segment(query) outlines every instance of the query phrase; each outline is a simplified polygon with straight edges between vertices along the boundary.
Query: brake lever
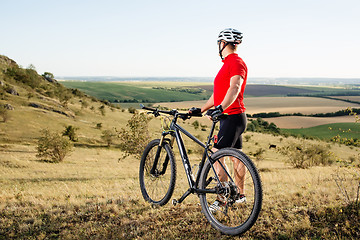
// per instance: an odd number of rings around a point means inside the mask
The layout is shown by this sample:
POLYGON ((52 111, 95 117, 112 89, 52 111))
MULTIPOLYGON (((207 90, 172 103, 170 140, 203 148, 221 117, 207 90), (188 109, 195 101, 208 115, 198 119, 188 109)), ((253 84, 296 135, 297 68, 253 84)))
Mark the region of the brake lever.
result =
POLYGON ((160 112, 159 114, 158 109, 155 109, 157 110, 153 112, 154 116, 156 117, 160 116, 160 112))
POLYGON ((185 114, 187 115, 180 115, 179 117, 184 120, 190 119, 191 117, 192 116, 185 114))

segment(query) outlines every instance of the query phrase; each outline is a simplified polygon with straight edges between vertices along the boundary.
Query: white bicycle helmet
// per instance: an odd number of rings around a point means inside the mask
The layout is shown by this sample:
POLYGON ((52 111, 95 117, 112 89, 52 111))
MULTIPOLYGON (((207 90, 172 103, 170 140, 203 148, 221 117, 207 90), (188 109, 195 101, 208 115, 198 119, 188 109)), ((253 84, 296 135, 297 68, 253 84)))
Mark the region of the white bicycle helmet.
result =
POLYGON ((223 59, 222 52, 228 44, 240 44, 242 41, 242 37, 243 37, 241 32, 235 29, 231 28, 227 28, 220 32, 220 33, 217 40, 219 47, 219 54, 222 60, 223 59), (222 40, 226 42, 222 48, 220 43, 222 40))
POLYGON ((222 40, 223 40, 230 43, 240 44, 242 40, 243 37, 241 32, 235 29, 231 28, 227 28, 220 32, 220 33, 218 37, 218 42, 222 40))

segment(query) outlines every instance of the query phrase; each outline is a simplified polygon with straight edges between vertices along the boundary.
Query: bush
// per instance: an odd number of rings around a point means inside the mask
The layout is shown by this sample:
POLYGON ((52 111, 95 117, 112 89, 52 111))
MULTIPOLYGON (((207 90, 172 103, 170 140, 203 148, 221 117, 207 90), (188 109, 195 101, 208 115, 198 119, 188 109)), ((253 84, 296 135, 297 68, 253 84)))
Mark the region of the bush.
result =
POLYGON ((71 152, 72 148, 72 145, 70 141, 62 136, 60 135, 62 134, 55 132, 54 134, 47 129, 42 131, 42 136, 38 139, 37 152, 38 152, 36 156, 41 159, 50 162, 60 162, 64 159, 67 154, 71 152))
POLYGON ((88 107, 89 106, 88 102, 84 100, 80 100, 81 102, 81 108, 83 109, 88 107))
POLYGON ((256 152, 252 154, 255 158, 257 162, 258 161, 262 160, 264 159, 263 154, 265 153, 265 149, 261 148, 260 147, 257 151, 256 149, 256 152))
POLYGON ((144 149, 150 140, 149 132, 148 128, 148 124, 151 119, 147 114, 135 112, 127 124, 127 129, 123 128, 119 131, 117 131, 118 135, 120 139, 120 149, 125 152, 125 157, 132 155, 134 155, 140 159, 141 156, 144 149))
POLYGON ((105 105, 103 105, 99 107, 99 110, 102 116, 105 116, 106 112, 105 111, 105 105))
POLYGON ((250 135, 245 135, 244 134, 245 142, 249 142, 252 136, 250 135))
POLYGON ((194 129, 198 129, 200 125, 200 124, 196 119, 192 124, 194 127, 194 129))
POLYGON ((128 110, 129 113, 134 114, 137 112, 135 108, 133 107, 129 107, 128 110))
POLYGON ((76 132, 77 129, 78 131, 78 128, 76 128, 71 125, 70 125, 66 127, 62 134, 64 136, 70 137, 69 138, 69 140, 75 142, 77 141, 76 132))
POLYGON ((288 157, 287 162, 291 164, 295 168, 310 168, 308 167, 323 165, 323 166, 330 165, 336 161, 336 156, 323 145, 318 145, 307 143, 304 140, 300 143, 291 143, 277 150, 282 154, 288 157))
POLYGON ((113 142, 114 138, 116 135, 113 131, 109 130, 105 130, 103 131, 102 132, 101 139, 103 139, 106 143, 109 148, 110 146, 113 142))
POLYGON ((360 147, 360 139, 354 138, 356 139, 351 138, 347 139, 349 138, 341 138, 340 135, 337 135, 330 139, 330 141, 339 143, 340 144, 344 144, 348 146, 351 146, 360 147))

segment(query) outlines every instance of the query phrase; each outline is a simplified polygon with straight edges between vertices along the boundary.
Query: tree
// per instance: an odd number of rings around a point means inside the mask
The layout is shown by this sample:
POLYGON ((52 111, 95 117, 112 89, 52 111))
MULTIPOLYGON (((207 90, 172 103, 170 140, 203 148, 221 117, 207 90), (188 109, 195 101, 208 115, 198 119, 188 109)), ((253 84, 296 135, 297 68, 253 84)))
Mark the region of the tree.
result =
POLYGON ((27 68, 27 69, 34 70, 36 71, 36 67, 32 64, 30 64, 27 68))
POLYGON ((48 72, 44 72, 42 75, 44 78, 49 79, 54 79, 54 75, 52 73, 48 72))
POLYGON ((280 131, 280 127, 279 129, 273 122, 271 122, 268 127, 268 130, 272 133, 278 133, 279 135, 280 131))

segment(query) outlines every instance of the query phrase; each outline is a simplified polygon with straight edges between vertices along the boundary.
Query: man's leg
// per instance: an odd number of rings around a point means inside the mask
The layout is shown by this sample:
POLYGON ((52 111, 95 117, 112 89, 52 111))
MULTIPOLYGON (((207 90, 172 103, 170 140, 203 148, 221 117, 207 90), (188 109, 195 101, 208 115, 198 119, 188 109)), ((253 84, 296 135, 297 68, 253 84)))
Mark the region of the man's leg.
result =
MULTIPOLYGON (((244 187, 246 170, 245 166, 241 161, 236 158, 232 158, 234 170, 235 180, 234 178, 235 184, 239 187, 240 193, 241 194, 245 194, 245 190, 244 187)), ((218 175, 221 182, 224 182, 228 181, 228 177, 224 170, 218 162, 217 161, 214 165, 215 170, 218 175)), ((220 161, 226 168, 229 173, 229 171, 224 158, 223 157, 220 161)), ((214 153, 218 149, 213 148, 214 153)))
POLYGON ((235 183, 239 189, 240 193, 241 194, 245 194, 245 188, 244 186, 245 182, 245 178, 246 170, 245 166, 241 161, 236 158, 232 158, 233 163, 234 167, 235 181, 235 183))
MULTIPOLYGON (((220 182, 224 182, 228 181, 228 177, 224 170, 221 166, 219 162, 215 162, 214 164, 214 168, 216 172, 217 173, 220 180, 220 182)), ((228 171, 228 168, 226 164, 225 163, 225 159, 223 158, 221 158, 220 161, 226 168, 228 171)), ((213 148, 212 147, 212 151, 215 152, 219 149, 213 148)))

